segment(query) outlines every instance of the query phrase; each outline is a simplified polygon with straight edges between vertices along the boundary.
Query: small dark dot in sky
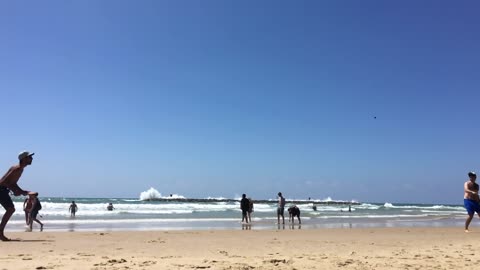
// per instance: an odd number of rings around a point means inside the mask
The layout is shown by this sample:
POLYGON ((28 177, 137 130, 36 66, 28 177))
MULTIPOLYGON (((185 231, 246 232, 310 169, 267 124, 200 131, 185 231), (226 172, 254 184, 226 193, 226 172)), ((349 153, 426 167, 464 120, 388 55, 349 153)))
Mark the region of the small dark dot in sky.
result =
POLYGON ((378 117, 374 116, 374 120, 375 119, 378 117))

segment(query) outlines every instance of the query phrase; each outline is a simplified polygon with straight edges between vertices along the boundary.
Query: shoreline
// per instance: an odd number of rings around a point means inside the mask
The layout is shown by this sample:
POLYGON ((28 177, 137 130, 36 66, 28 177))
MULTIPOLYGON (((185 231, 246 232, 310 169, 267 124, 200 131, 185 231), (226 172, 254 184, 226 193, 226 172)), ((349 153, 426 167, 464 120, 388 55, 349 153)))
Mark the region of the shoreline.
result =
POLYGON ((472 226, 470 234, 463 232, 463 227, 425 228, 367 228, 343 229, 279 230, 213 230, 110 232, 62 232, 20 233, 6 232, 8 237, 21 239, 20 241, 0 242, 2 249, 0 256, 2 268, 9 269, 337 269, 343 266, 352 269, 475 269, 480 260, 474 257, 480 234, 480 226, 472 226))
MULTIPOLYGON (((303 217, 301 226, 296 219, 294 224, 290 223, 287 216, 285 220, 285 224, 277 224, 277 217, 265 218, 252 218, 253 222, 248 224, 242 223, 240 218, 178 219, 153 218, 141 219, 88 219, 78 218, 59 220, 44 218, 40 220, 45 224, 44 231, 67 232, 96 232, 101 231, 105 232, 114 231, 164 231, 211 230, 241 230, 246 228, 253 230, 301 229, 305 230, 326 229, 335 229, 348 228, 352 229, 361 228, 421 228, 430 227, 435 228, 458 227, 463 227, 467 216, 457 216, 441 217, 435 216, 431 217, 375 218, 367 218, 347 216, 339 218, 318 218, 303 217)), ((24 220, 18 219, 14 219, 7 224, 6 231, 17 232, 25 231, 25 224, 24 220)), ((472 227, 480 223, 478 219, 472 220, 472 227)), ((34 231, 39 229, 38 224, 34 223, 34 231)))

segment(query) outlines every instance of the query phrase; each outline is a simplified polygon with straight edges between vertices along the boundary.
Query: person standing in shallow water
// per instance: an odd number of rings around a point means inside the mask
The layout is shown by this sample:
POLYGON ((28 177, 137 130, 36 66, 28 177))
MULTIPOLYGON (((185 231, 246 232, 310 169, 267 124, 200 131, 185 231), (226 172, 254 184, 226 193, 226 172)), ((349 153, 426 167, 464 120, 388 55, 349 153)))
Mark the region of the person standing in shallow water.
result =
POLYGON ((479 186, 476 182, 477 177, 475 172, 468 172, 469 180, 465 182, 464 187, 464 205, 467 211, 468 216, 465 223, 465 232, 469 232, 469 226, 474 216, 475 212, 476 212, 480 218, 480 200, 478 192, 479 192, 479 186))
POLYGON ((242 222, 244 222, 248 223, 248 218, 247 214, 249 209, 249 201, 246 197, 246 194, 243 194, 240 202, 240 206, 242 213, 242 222))
POLYGON ((22 151, 18 156, 19 164, 11 167, 7 172, 0 180, 0 203, 4 208, 6 210, 2 218, 0 225, 0 241, 9 241, 11 240, 4 235, 4 230, 10 218, 15 211, 14 205, 9 193, 11 190, 15 196, 24 195, 28 195, 29 191, 24 190, 19 187, 17 183, 22 175, 24 168, 32 164, 33 158, 34 153, 30 153, 26 151, 22 151))
POLYGON ((75 217, 76 211, 77 213, 78 208, 75 202, 76 201, 72 201, 71 206, 70 204, 69 210, 71 214, 71 217, 75 217))
POLYGON ((107 205, 107 210, 110 211, 114 211, 112 210, 116 208, 114 208, 112 203, 109 203, 108 207, 107 205))
POLYGON ((278 193, 278 199, 277 216, 277 221, 279 225, 280 223, 280 215, 282 218, 282 224, 285 224, 284 213, 284 209, 286 202, 284 197, 283 197, 281 192, 278 193))

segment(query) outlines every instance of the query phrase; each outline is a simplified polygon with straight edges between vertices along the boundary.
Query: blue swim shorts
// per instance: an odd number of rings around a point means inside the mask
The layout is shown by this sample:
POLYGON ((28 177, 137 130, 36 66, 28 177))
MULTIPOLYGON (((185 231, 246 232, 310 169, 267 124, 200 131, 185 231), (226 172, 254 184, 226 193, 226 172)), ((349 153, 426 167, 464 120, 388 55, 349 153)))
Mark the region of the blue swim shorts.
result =
POLYGON ((480 214, 480 203, 476 201, 468 199, 464 199, 464 207, 466 208, 467 212, 469 215, 473 215, 475 212, 479 214, 480 214))

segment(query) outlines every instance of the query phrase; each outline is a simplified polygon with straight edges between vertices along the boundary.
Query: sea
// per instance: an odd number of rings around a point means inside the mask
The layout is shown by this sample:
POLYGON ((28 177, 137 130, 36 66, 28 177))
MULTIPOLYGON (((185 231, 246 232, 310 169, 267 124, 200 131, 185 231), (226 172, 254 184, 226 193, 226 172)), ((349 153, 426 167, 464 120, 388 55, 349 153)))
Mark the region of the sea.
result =
MULTIPOLYGON (((163 196, 156 190, 152 188, 140 193, 139 198, 74 198, 40 197, 42 205, 39 218, 44 224, 44 231, 116 231, 183 230, 261 230, 294 229, 337 228, 402 227, 463 227, 466 215, 463 205, 396 203, 383 202, 379 203, 370 202, 338 201, 330 198, 322 199, 294 200, 301 211, 301 226, 296 218, 294 225, 288 221, 288 212, 285 210, 285 224, 278 224, 276 215, 277 205, 276 199, 254 201, 254 210, 251 223, 247 224, 241 222, 240 198, 229 199, 219 198, 190 199, 174 194, 163 196), (77 204, 78 210, 75 217, 70 217, 69 206, 73 200, 77 204), (106 207, 110 202, 114 205, 114 211, 108 211, 106 207)), ((17 210, 6 227, 6 231, 25 231, 25 215, 22 210, 24 198, 20 197, 14 197, 14 203, 17 210)), ((287 207, 293 204, 291 199, 287 198, 287 207)), ((34 230, 39 230, 38 226, 34 223, 34 230)), ((2 207, 0 214, 5 213, 2 207)))

